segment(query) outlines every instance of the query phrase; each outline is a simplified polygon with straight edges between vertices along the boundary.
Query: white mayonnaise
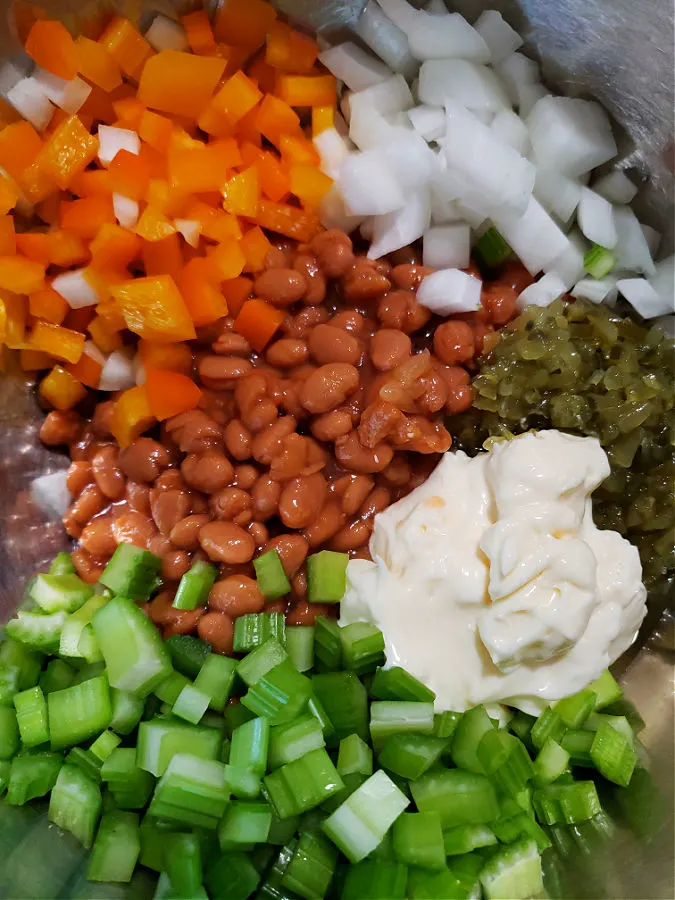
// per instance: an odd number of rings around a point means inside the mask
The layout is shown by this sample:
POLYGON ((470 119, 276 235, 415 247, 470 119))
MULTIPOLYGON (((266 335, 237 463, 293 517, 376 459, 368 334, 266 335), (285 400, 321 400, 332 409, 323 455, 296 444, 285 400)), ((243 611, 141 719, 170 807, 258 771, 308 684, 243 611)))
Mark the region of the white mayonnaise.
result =
POLYGON ((546 703, 580 691, 632 644, 644 615, 646 595, 637 549, 615 532, 598 530, 592 520, 590 494, 610 472, 607 457, 596 439, 574 437, 555 431, 542 431, 499 443, 473 459, 460 452, 447 452, 426 483, 376 517, 370 548, 373 561, 351 560, 339 624, 370 621, 383 631, 388 666, 400 665, 435 691, 437 709, 463 711, 475 705, 507 703, 536 714, 546 703))

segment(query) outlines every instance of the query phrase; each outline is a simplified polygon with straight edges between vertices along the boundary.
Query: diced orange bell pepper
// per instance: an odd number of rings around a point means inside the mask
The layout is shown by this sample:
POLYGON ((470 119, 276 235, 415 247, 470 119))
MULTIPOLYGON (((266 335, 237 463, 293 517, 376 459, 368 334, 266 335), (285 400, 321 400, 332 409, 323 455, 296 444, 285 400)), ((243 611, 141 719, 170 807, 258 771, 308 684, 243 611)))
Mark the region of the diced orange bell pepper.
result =
POLYGON ((244 270, 250 272, 258 272, 264 269, 267 256, 273 246, 259 226, 254 226, 245 233, 239 245, 243 253, 246 260, 244 270))
POLYGON ((243 270, 246 260, 238 241, 230 239, 217 245, 217 246, 211 249, 208 255, 208 260, 217 276, 219 281, 229 280, 240 275, 243 270))
POLYGON ((169 370, 147 369, 145 387, 151 413, 159 422, 195 408, 202 396, 202 391, 195 383, 193 379, 179 373, 169 370))
POLYGON ((105 223, 114 224, 115 220, 111 196, 97 195, 69 202, 62 202, 59 221, 62 228, 86 240, 90 240, 94 238, 100 229, 105 223))
POLYGON ((304 210, 285 204, 280 204, 261 199, 258 205, 258 210, 256 218, 257 224, 264 228, 301 242, 310 242, 320 228, 318 216, 312 211, 304 210))
POLYGON ((152 48, 134 27, 129 20, 121 17, 115 17, 110 23, 99 40, 117 63, 126 76, 136 77, 141 68, 152 52, 152 48))
POLYGON ((177 283, 192 319, 197 328, 214 322, 227 315, 228 310, 226 302, 214 281, 213 270, 209 260, 197 257, 187 263, 180 275, 177 283))
POLYGON ((316 137, 324 131, 335 127, 335 105, 327 105, 325 106, 314 106, 312 109, 312 136, 316 137))
POLYGON ((37 217, 50 226, 56 226, 58 223, 61 199, 57 189, 54 193, 37 203, 35 207, 35 213, 37 217))
POLYGON ((11 293, 3 295, 0 299, 4 312, 4 343, 11 349, 20 349, 25 344, 25 335, 28 312, 28 303, 26 297, 11 293))
POLYGON ((141 249, 141 241, 139 237, 116 224, 105 223, 90 244, 91 260, 91 265, 100 271, 104 271, 110 268, 115 269, 124 269, 134 260, 139 258, 141 249))
POLYGON ((190 377, 193 370, 193 353, 188 344, 178 342, 173 344, 161 344, 140 339, 138 346, 138 352, 146 370, 153 369, 171 370, 190 377))
POLYGON ((186 195, 220 190, 226 182, 230 166, 227 156, 220 152, 218 145, 210 145, 197 148, 172 151, 169 155, 169 174, 171 183, 186 195))
POLYGON ((200 200, 192 200, 187 203, 184 212, 184 218, 195 220, 200 223, 202 235, 211 240, 220 242, 229 238, 241 239, 242 233, 238 221, 235 216, 225 212, 221 209, 217 209, 200 200))
POLYGON ((114 157, 107 170, 110 188, 113 193, 118 193, 135 200, 139 200, 145 195, 151 176, 151 168, 144 153, 137 155, 125 150, 121 150, 114 157))
MULTIPOLYGON (((79 198, 97 195, 108 195, 112 193, 109 169, 91 169, 83 172, 75 176, 72 180, 69 187, 69 191, 79 198)), ((122 155, 118 153, 113 163, 122 155)))
POLYGON ((48 242, 48 235, 45 233, 24 232, 18 233, 15 237, 16 249, 20 254, 47 267, 50 262, 48 242))
POLYGON ((121 348, 123 345, 122 339, 118 332, 110 328, 105 318, 97 315, 92 320, 87 327, 87 329, 97 347, 104 353, 110 353, 121 348))
POLYGON ((141 76, 138 95, 141 102, 150 108, 191 119, 196 119, 209 102, 225 68, 225 61, 216 57, 202 57, 174 50, 165 50, 150 58, 144 67, 141 76))
POLYGON ((21 116, 4 98, 0 98, 0 128, 5 128, 11 124, 17 123, 21 121, 21 116))
POLYGON ((115 285, 111 289, 111 293, 124 317, 129 330, 146 339, 162 342, 168 342, 188 340, 195 337, 195 330, 184 301, 173 279, 169 276, 156 276, 135 279, 115 285))
POLYGON ((262 45, 268 32, 276 18, 276 12, 272 6, 264 0, 226 0, 217 10, 214 23, 214 32, 216 39, 234 45, 254 49, 262 45))
POLYGON ((281 137, 280 148, 281 160, 284 167, 289 168, 294 165, 305 165, 319 168, 320 163, 320 158, 318 153, 312 142, 309 141, 301 135, 285 135, 281 137))
POLYGON ((222 282, 221 287, 222 293, 226 300, 229 314, 235 317, 239 313, 244 303, 251 295, 253 288, 253 280, 244 276, 240 276, 236 278, 222 282))
POLYGON ((168 217, 172 217, 182 210, 185 203, 186 194, 180 188, 169 183, 167 180, 151 178, 145 194, 145 199, 148 205, 158 212, 162 213, 168 217))
POLYGON ((44 288, 45 265, 18 255, 0 257, 0 288, 18 294, 28 294, 44 288))
POLYGON ((20 198, 21 192, 15 181, 10 177, 0 172, 0 215, 4 216, 13 209, 20 198))
POLYGON ((261 134, 273 144, 279 148, 282 136, 287 135, 301 135, 299 118, 297 114, 287 103, 271 94, 267 94, 260 105, 256 109, 255 124, 261 134))
POLYGON ((300 201, 303 206, 313 209, 319 209, 325 195, 332 185, 332 180, 317 167, 306 165, 295 165, 290 168, 289 172, 291 183, 291 190, 300 201))
POLYGON ((67 314, 63 323, 64 327, 79 332, 84 333, 87 329, 95 314, 94 307, 82 307, 75 309, 70 309, 67 314))
POLYGON ((0 255, 4 256, 13 255, 16 251, 17 246, 16 241, 16 237, 14 225, 14 218, 10 215, 5 215, 0 217, 0 255))
POLYGON ((52 288, 48 287, 44 289, 30 294, 29 299, 29 311, 32 317, 44 320, 55 325, 60 325, 64 320, 69 310, 67 302, 55 291, 52 288))
POLYGON ((262 100, 263 95, 256 85, 243 71, 240 70, 229 78, 213 97, 211 104, 215 110, 225 116, 226 120, 233 125, 253 109, 262 100))
POLYGON ((65 366, 67 372, 79 380, 82 384, 93 389, 98 389, 102 368, 101 363, 90 355, 85 350, 77 363, 65 366))
POLYGON ((78 380, 61 366, 56 365, 42 381, 39 388, 40 397, 50 406, 58 410, 65 410, 73 408, 87 396, 87 390, 78 380))
POLYGON ((145 386, 136 386, 124 392, 115 402, 113 409, 110 428, 113 435, 121 448, 127 447, 145 431, 153 425, 155 421, 151 411, 145 386))
POLYGON ((223 187, 223 206, 226 211, 236 215, 255 217, 257 213, 259 197, 259 187, 257 170, 253 165, 231 178, 223 187))
POLYGON ((258 126, 257 122, 259 107, 256 107, 239 121, 236 130, 236 137, 241 141, 247 141, 261 149, 263 138, 258 126))
POLYGON ((64 268, 82 264, 89 261, 90 253, 82 238, 66 230, 54 229, 46 234, 46 243, 49 263, 64 268))
POLYGON ((71 116, 60 124, 45 144, 35 161, 43 171, 62 189, 67 189, 74 177, 84 171, 97 155, 98 149, 98 139, 90 134, 84 127, 78 116, 71 116))
POLYGON ((121 126, 133 130, 138 130, 145 107, 136 96, 125 96, 113 102, 113 110, 121 126))
POLYGON ((40 67, 53 74, 66 80, 72 80, 78 74, 77 57, 74 42, 69 32, 61 22, 47 19, 38 19, 31 28, 25 43, 25 51, 40 67))
POLYGON ((161 212, 155 207, 147 205, 140 217, 136 227, 136 233, 146 241, 160 241, 173 234, 176 230, 175 225, 161 212))
POLYGON ((142 140, 148 143, 152 148, 161 153, 166 153, 170 145, 174 126, 171 120, 161 115, 150 110, 144 110, 139 123, 139 134, 142 140))
POLYGON ((309 36, 296 31, 287 24, 277 20, 271 27, 267 36, 266 49, 266 60, 269 65, 280 71, 300 74, 310 72, 315 64, 319 51, 318 43, 309 36))
MULTIPOLYGON (((90 131, 94 122, 99 122, 110 126, 116 119, 113 106, 113 98, 122 88, 116 88, 113 92, 107 93, 101 88, 92 83, 89 95, 80 109, 78 114, 82 121, 90 123, 88 127, 90 131)), ((125 84, 120 87, 126 87, 125 84)), ((101 45, 96 44, 97 47, 101 45)))
POLYGON ((22 370, 26 372, 33 371, 38 371, 50 368, 54 365, 55 360, 48 354, 41 351, 28 348, 22 348, 19 352, 20 365, 22 370))
POLYGON ((189 46, 193 53, 205 56, 217 54, 217 47, 209 18, 205 10, 201 9, 192 13, 182 16, 180 21, 185 30, 189 46))
POLYGON ((44 321, 37 321, 30 335, 29 342, 31 348, 49 354, 57 359, 71 363, 77 363, 83 352, 85 338, 84 334, 44 321))
POLYGON ((43 146, 43 141, 31 124, 25 121, 21 121, 7 126, 0 132, 0 166, 11 176, 20 182, 23 174, 27 167, 35 160, 43 146))
POLYGON ((266 93, 273 93, 276 85, 277 72, 272 66, 268 64, 262 51, 259 51, 252 63, 247 66, 247 73, 251 79, 256 82, 260 90, 266 93))
POLYGON ((285 199, 290 192, 290 179, 287 173, 282 167, 276 155, 271 152, 262 150, 248 142, 243 142, 242 147, 242 154, 245 165, 254 165, 258 173, 259 184, 261 192, 271 200, 278 202, 285 199))
POLYGON ((284 74, 277 77, 276 94, 291 107, 319 107, 334 104, 336 100, 336 78, 332 75, 298 75, 284 74))
POLYGON ((259 352, 263 350, 283 321, 285 317, 283 310, 278 309, 270 304, 258 299, 251 299, 244 303, 234 322, 234 330, 245 337, 254 349, 259 352))
POLYGON ((142 258, 146 276, 169 275, 176 281, 183 268, 183 256, 179 236, 176 232, 159 241, 142 241, 142 258))
POLYGON ((103 44, 81 35, 76 39, 76 51, 78 70, 80 74, 90 82, 99 87, 104 91, 110 92, 122 84, 122 80, 119 65, 103 44))
MULTIPOLYGON (((21 185, 25 197, 29 202, 39 205, 49 197, 58 197, 58 188, 53 179, 45 171, 41 166, 37 158, 34 162, 25 169, 21 177, 21 185)), ((41 211, 39 216, 47 221, 41 211)))

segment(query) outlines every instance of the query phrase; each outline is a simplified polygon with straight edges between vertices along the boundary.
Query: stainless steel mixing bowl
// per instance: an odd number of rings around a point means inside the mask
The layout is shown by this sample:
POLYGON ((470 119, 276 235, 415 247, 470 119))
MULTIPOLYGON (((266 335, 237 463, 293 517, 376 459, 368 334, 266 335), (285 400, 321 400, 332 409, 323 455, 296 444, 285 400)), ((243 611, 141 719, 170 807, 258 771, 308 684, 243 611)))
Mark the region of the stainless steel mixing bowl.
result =
MULTIPOLYGON (((451 6, 473 20, 482 8, 498 8, 527 39, 528 52, 540 59, 546 81, 560 92, 597 98, 614 116, 622 150, 621 165, 643 183, 639 199, 641 219, 664 232, 661 254, 673 252, 673 170, 675 166, 673 13, 672 0, 505 0, 454 0, 451 6)), ((646 725, 641 737, 651 756, 651 771, 661 793, 659 803, 645 795, 634 812, 645 825, 641 838, 620 829, 604 852, 596 850, 590 858, 583 853, 584 835, 579 835, 568 863, 566 896, 631 900, 675 897, 673 850, 673 789, 675 730, 673 694, 675 630, 671 611, 651 616, 635 648, 618 666, 627 697, 637 705, 646 725)), ((38 508, 30 497, 31 479, 66 466, 65 458, 42 447, 38 440, 40 416, 28 379, 12 369, 10 360, 6 375, 0 381, 0 623, 8 618, 20 600, 25 580, 68 544, 60 524, 38 508)), ((356 21, 365 4, 364 0, 278 0, 277 5, 294 19, 329 36, 356 21)), ((120 0, 101 4, 135 18, 178 9, 185 5, 164 0, 120 0)), ((44 0, 38 5, 72 25, 100 6, 94 0, 44 0)), ((11 25, 11 2, 3 0, 0 34, 0 59, 26 64, 11 25)), ((75 852, 65 838, 51 838, 51 865, 75 852)), ((38 878, 34 884, 26 874, 20 896, 51 896, 38 878)), ((0 846, 0 897, 3 883, 2 870, 18 864, 16 854, 4 857, 0 846)), ((102 896, 93 885, 79 896, 102 896)), ((31 840, 20 847, 20 854, 30 853, 31 840)), ((45 839, 52 833, 44 827, 40 833, 45 839)))

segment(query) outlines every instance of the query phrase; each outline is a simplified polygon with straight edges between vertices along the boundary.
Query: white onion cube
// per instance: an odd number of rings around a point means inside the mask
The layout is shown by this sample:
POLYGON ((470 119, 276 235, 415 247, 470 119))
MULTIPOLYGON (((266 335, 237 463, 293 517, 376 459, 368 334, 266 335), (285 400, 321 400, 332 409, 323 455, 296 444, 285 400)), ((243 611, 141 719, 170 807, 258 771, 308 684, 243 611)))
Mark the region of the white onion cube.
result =
POLYGON ((534 194, 546 210, 554 215, 563 223, 567 222, 578 207, 583 187, 579 181, 572 179, 558 171, 552 169, 538 168, 536 176, 534 194))
POLYGON ((456 58, 470 59, 476 62, 485 63, 490 60, 490 52, 486 43, 479 33, 459 14, 436 15, 420 12, 410 25, 407 33, 411 51, 416 58, 422 61, 433 59, 456 58))
POLYGON ((436 141, 444 135, 446 126, 445 123, 445 112, 443 108, 429 105, 420 105, 407 110, 408 117, 414 129, 426 142, 436 141))
POLYGON ((499 64, 522 45, 523 41, 519 34, 506 22, 498 10, 484 10, 473 26, 485 42, 490 50, 492 64, 499 64))
POLYGON ((371 244, 368 251, 368 258, 376 259, 409 245, 420 238, 429 227, 430 219, 430 201, 428 187, 423 186, 407 196, 405 207, 388 214, 374 217, 371 244))
POLYGON ((404 77, 398 73, 389 78, 364 90, 351 94, 350 105, 351 110, 356 105, 364 104, 383 115, 389 115, 396 112, 407 110, 413 106, 414 100, 409 87, 404 77))
POLYGON ((173 221, 177 230, 188 244, 194 248, 198 248, 201 232, 201 223, 196 220, 178 218, 173 221))
POLYGON ((67 468, 53 473, 37 477, 31 482, 30 489, 31 496, 35 504, 45 512, 57 518, 62 518, 73 500, 67 485, 67 468))
POLYGON ((73 309, 77 309, 91 306, 99 302, 100 298, 97 292, 87 278, 85 269, 78 269, 58 275, 51 281, 51 286, 68 304, 73 309))
POLYGON ((471 231, 470 226, 462 223, 431 227, 424 235, 423 244, 423 265, 435 268, 456 268, 460 269, 468 267, 470 260, 471 238, 471 231))
POLYGON ((663 304, 667 307, 667 312, 673 312, 675 293, 675 256, 671 256, 656 263, 654 275, 650 278, 650 283, 661 299, 663 304))
POLYGON ((381 215, 404 207, 406 199, 384 153, 378 149, 350 154, 340 168, 339 178, 340 188, 348 209, 353 215, 381 215))
POLYGON ((45 94, 51 102, 68 114, 73 115, 79 111, 86 101, 92 90, 91 86, 82 79, 77 77, 71 80, 65 80, 44 70, 37 69, 33 76, 43 89, 45 94))
POLYGON ((419 15, 419 11, 412 6, 407 0, 377 0, 377 3, 391 21, 407 34, 409 29, 419 15))
POLYGON ((392 130, 392 141, 378 149, 385 157, 389 167, 402 188, 415 188, 429 183, 438 168, 436 156, 421 136, 411 129, 407 130, 397 128, 392 130))
POLYGON ((135 230, 139 216, 139 202, 133 199, 117 193, 113 193, 112 197, 113 201, 113 210, 116 218, 120 226, 129 230, 135 230))
POLYGON ((424 103, 436 106, 442 106, 449 100, 454 100, 466 108, 473 110, 493 113, 510 106, 509 99, 495 74, 488 68, 464 59, 432 59, 424 62, 420 69, 418 93, 420 100, 424 103))
POLYGON ((631 202, 638 192, 638 188, 628 177, 623 171, 616 169, 598 179, 593 185, 593 190, 601 196, 613 203, 618 204, 627 204, 631 202))
POLYGON ((614 207, 614 220, 617 236, 617 240, 614 251, 617 261, 617 269, 640 273, 649 276, 654 276, 656 270, 644 232, 639 221, 630 207, 624 206, 614 207))
POLYGON ((348 211, 337 181, 329 189, 323 197, 319 212, 321 222, 326 229, 339 229, 349 234, 361 225, 363 217, 354 215, 348 211))
POLYGON ((567 249, 569 242, 568 238, 536 199, 532 197, 523 216, 494 216, 494 225, 533 276, 542 271, 545 266, 551 263, 567 249))
POLYGON ((119 391, 128 389, 136 386, 136 373, 132 351, 124 349, 110 353, 105 362, 99 382, 99 389, 105 391, 119 391))
POLYGON ((584 276, 585 272, 584 261, 585 255, 589 247, 580 233, 574 229, 568 235, 568 245, 562 253, 549 263, 543 266, 543 270, 547 273, 552 273, 558 276, 564 283, 568 290, 584 276))
POLYGON ((377 59, 352 42, 345 42, 322 51, 319 55, 319 59, 333 75, 345 83, 350 90, 359 91, 386 80, 391 76, 391 72, 383 62, 377 59))
POLYGON ((152 47, 159 52, 164 50, 187 51, 189 47, 185 31, 180 24, 164 15, 159 14, 153 20, 145 34, 145 38, 152 47))
POLYGON ((566 289, 566 285, 559 276, 554 273, 546 273, 542 278, 525 288, 517 298, 517 306, 520 311, 531 305, 543 307, 548 306, 565 293, 566 289))
POLYGON ((643 278, 621 279, 617 283, 618 290, 640 315, 647 320, 673 312, 673 298, 667 299, 659 295, 650 282, 643 278))
POLYGON ((511 100, 514 106, 518 104, 521 85, 539 83, 540 79, 539 65, 521 52, 514 52, 499 64, 494 64, 494 68, 511 100))
POLYGON ((529 115, 527 122, 534 154, 539 165, 559 170, 570 176, 581 175, 612 159, 616 155, 617 150, 608 115, 600 105, 592 101, 563 97, 548 96, 538 101, 529 115))
POLYGON ((381 145, 391 143, 393 136, 393 127, 383 115, 364 104, 357 104, 350 118, 349 137, 351 142, 362 150, 369 150, 381 145))
POLYGON ((349 141, 341 136, 334 127, 321 132, 312 139, 321 161, 321 170, 331 178, 338 178, 339 168, 348 156, 353 146, 349 141))
POLYGON ((591 242, 606 248, 611 249, 615 247, 618 239, 613 206, 608 201, 588 188, 584 187, 581 192, 577 216, 580 229, 591 242))
POLYGON ((425 277, 418 288, 417 300, 431 311, 441 315, 448 315, 475 311, 480 309, 482 281, 465 272, 460 269, 452 268, 437 271, 425 277))
POLYGON ((387 17, 377 4, 368 2, 353 28, 358 37, 380 57, 392 71, 405 74, 409 78, 416 72, 417 64, 410 50, 408 39, 404 30, 402 30, 387 17))
POLYGON ((509 109, 503 109, 498 111, 490 126, 497 138, 515 149, 520 155, 525 156, 529 150, 530 145, 528 132, 525 124, 519 116, 513 111, 509 109))
POLYGON ((98 129, 99 145, 99 159, 103 165, 108 165, 115 157, 119 151, 125 150, 137 156, 140 151, 140 138, 134 130, 120 128, 113 126, 99 125, 98 129))
POLYGON ((29 122, 39 131, 43 130, 49 123, 54 112, 55 108, 47 97, 42 86, 33 77, 27 77, 17 82, 5 95, 7 100, 21 116, 29 122))
POLYGON ((585 299, 592 303, 599 304, 613 299, 616 292, 617 278, 596 279, 588 277, 582 279, 576 283, 571 291, 571 295, 576 298, 585 299))

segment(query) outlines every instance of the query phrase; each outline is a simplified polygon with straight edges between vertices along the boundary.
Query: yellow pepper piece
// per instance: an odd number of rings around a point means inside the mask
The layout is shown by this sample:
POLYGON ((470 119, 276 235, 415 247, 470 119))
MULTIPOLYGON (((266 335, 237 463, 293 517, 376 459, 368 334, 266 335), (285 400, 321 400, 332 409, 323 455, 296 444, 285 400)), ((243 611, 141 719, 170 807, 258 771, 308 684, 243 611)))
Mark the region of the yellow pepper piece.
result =
POLYGON ((154 424, 155 420, 152 415, 145 387, 141 385, 125 391, 116 401, 113 409, 110 427, 111 431, 121 448, 127 447, 146 430, 154 424))
POLYGON ((259 186, 257 168, 251 166, 230 179, 223 188, 223 206, 226 211, 233 214, 255 218, 258 210, 259 192, 259 186))
POLYGON ((39 393, 42 399, 49 405, 58 410, 65 410, 70 409, 79 403, 87 394, 86 388, 73 376, 57 364, 40 383, 39 393))
POLYGON ((15 182, 8 176, 0 172, 0 215, 5 215, 14 208, 20 197, 21 193, 15 182))
POLYGON ((127 327, 139 336, 148 340, 167 343, 192 339, 196 336, 194 327, 183 299, 173 279, 167 275, 140 278, 120 283, 111 287, 111 293, 124 317, 127 327))
POLYGON ((15 255, 0 257, 0 288, 19 294, 28 294, 40 290, 44 287, 45 266, 22 256, 15 255))
POLYGON ((43 321, 38 321, 33 328, 29 340, 30 349, 43 352, 63 361, 74 364, 80 360, 84 349, 85 337, 82 333, 43 321))
POLYGON ((136 234, 147 241, 160 241, 173 234, 176 230, 175 225, 158 209, 148 205, 143 212, 136 226, 136 234))
POLYGON ((313 209, 318 209, 325 195, 332 185, 332 180, 317 168, 307 165, 291 166, 289 171, 291 188, 292 193, 296 195, 303 206, 313 209))
POLYGON ((28 302, 26 297, 13 294, 4 294, 1 301, 4 315, 4 333, 3 342, 11 349, 19 349, 24 346, 27 316, 28 312, 28 302))

